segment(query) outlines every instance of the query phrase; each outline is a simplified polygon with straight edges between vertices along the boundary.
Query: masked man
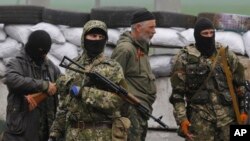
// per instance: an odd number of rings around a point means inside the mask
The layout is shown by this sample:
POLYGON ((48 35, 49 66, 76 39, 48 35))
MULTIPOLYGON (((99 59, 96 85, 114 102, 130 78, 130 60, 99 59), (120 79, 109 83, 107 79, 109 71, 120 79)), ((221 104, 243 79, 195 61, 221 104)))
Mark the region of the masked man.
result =
MULTIPOLYGON (((87 75, 75 72, 71 70, 67 70, 65 76, 59 78, 58 83, 62 87, 59 87, 59 92, 63 95, 60 101, 59 111, 57 113, 57 117, 51 129, 50 134, 52 140, 56 140, 65 133, 65 141, 116 141, 117 138, 120 141, 127 141, 127 129, 130 123, 128 119, 120 117, 120 107, 124 101, 119 96, 104 89, 96 82, 92 82, 87 75), (80 91, 73 91, 77 86, 80 91)), ((82 66, 86 72, 97 72, 118 85, 126 84, 124 82, 124 78, 121 66, 116 62, 104 56, 103 51, 108 38, 106 24, 100 21, 92 20, 86 23, 83 28, 82 41, 82 46, 84 50, 83 54, 74 61, 82 66)), ((75 64, 69 64, 69 66, 74 68, 79 69, 75 64)))
POLYGON ((17 56, 10 60, 6 66, 7 68, 5 79, 5 83, 9 91, 8 98, 6 122, 7 122, 7 128, 3 136, 3 141, 44 141, 48 139, 49 135, 49 130, 55 117, 58 100, 56 93, 57 89, 55 83, 52 83, 56 80, 60 73, 59 69, 49 60, 46 56, 49 51, 51 47, 51 39, 48 33, 42 30, 37 30, 32 33, 29 37, 27 43, 17 56), (35 107, 28 107, 32 99, 29 94, 41 92, 48 94, 48 98, 35 107))
MULTIPOLYGON (((223 66, 228 65, 232 74, 233 84, 237 94, 238 98, 244 101, 244 95, 245 91, 244 82, 245 79, 244 74, 244 68, 235 54, 220 44, 215 42, 215 29, 211 21, 205 18, 201 18, 196 23, 194 29, 195 44, 191 44, 180 51, 180 53, 175 56, 175 63, 173 73, 171 77, 172 93, 170 100, 174 107, 174 115, 178 125, 180 125, 180 132, 187 140, 202 141, 213 141, 218 140, 229 141, 230 133, 229 129, 230 125, 236 122, 236 119, 229 88, 227 81, 227 77, 224 70, 223 66), (222 51, 225 48, 225 58, 223 58, 222 51), (223 63, 223 59, 227 60, 225 65, 223 63)), ((247 118, 245 111, 246 111, 244 105, 241 109, 241 121, 245 123, 247 118)))

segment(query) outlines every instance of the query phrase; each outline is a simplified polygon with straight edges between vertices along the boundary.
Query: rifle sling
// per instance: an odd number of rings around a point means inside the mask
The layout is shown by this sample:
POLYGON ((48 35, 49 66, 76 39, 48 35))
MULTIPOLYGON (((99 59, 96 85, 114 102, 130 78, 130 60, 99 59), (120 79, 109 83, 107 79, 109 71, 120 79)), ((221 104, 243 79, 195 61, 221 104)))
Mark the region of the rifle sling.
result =
POLYGON ((221 55, 222 59, 221 57, 222 63, 221 61, 223 68, 224 72, 226 76, 227 82, 229 89, 230 94, 232 99, 233 108, 236 116, 237 123, 240 124, 241 124, 240 116, 240 112, 238 106, 239 108, 237 98, 235 94, 234 88, 232 82, 232 74, 229 68, 226 56, 226 49, 228 48, 221 48, 221 55))
POLYGON ((219 56, 221 51, 218 53, 217 54, 214 59, 212 65, 211 70, 206 78, 202 84, 199 88, 199 90, 198 88, 195 94, 194 94, 192 98, 195 97, 197 97, 199 93, 198 93, 205 85, 206 83, 207 85, 207 82, 210 78, 212 74, 213 70, 214 71, 216 65, 217 59, 218 61, 218 56, 219 56))

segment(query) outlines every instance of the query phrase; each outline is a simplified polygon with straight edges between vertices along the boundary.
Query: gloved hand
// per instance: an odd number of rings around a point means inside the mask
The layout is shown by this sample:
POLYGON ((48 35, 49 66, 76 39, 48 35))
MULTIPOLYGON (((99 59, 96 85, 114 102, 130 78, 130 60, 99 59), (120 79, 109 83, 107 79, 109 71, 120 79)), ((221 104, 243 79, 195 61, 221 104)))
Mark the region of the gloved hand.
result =
POLYGON ((242 112, 240 115, 240 119, 242 124, 246 124, 248 119, 248 114, 246 112, 242 112))
POLYGON ((187 138, 191 140, 193 140, 193 134, 190 133, 189 128, 191 125, 191 123, 186 119, 182 121, 181 124, 181 130, 182 132, 186 137, 187 138))
POLYGON ((183 135, 187 135, 189 132, 189 126, 191 125, 189 121, 186 119, 182 121, 181 124, 181 131, 185 134, 183 135))
POLYGON ((80 92, 80 87, 75 85, 74 85, 72 86, 71 86, 70 90, 70 94, 73 96, 78 96, 80 92))

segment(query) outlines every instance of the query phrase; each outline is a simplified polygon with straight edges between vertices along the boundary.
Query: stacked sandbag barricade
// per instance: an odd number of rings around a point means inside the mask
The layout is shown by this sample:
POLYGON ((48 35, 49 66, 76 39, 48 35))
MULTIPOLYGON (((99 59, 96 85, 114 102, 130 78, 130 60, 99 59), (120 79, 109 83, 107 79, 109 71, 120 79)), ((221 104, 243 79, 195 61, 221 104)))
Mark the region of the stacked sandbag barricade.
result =
MULTIPOLYGON (((0 6, 0 78, 4 76, 5 65, 9 58, 14 57, 17 52, 24 47, 31 32, 40 29, 47 31, 51 36, 53 44, 48 56, 57 66, 65 55, 71 59, 77 57, 82 53, 81 42, 82 27, 88 20, 93 19, 104 21, 108 27, 108 42, 104 52, 106 56, 110 56, 115 47, 120 35, 125 31, 130 29, 130 20, 134 12, 143 7, 107 7, 93 8, 90 13, 75 12, 71 11, 66 11, 34 6, 0 6)), ((172 113, 172 106, 168 100, 172 90, 169 77, 171 74, 173 56, 183 47, 195 41, 193 35, 193 27, 198 17, 207 17, 211 19, 215 25, 216 29, 216 40, 225 45, 228 45, 230 50, 234 51, 240 58, 240 59, 249 72, 250 64, 249 58, 250 54, 250 35, 249 26, 250 21, 249 16, 244 16, 232 14, 201 13, 196 16, 170 12, 152 11, 156 18, 157 24, 156 33, 151 41, 150 54, 150 64, 156 77, 157 93, 157 98, 153 106, 154 109, 152 114, 157 117, 163 116, 162 121, 166 123, 170 128, 178 129, 172 113), (238 24, 238 26, 233 26, 232 23, 238 24)), ((5 113, 7 92, 6 87, 1 85, 1 95, 1 108, 0 119, 5 120, 5 113)), ((148 134, 148 140, 174 140, 164 132, 160 139, 158 134, 148 134)), ((149 128, 154 129, 161 130, 160 126, 151 119, 149 122, 149 128)), ((62 73, 66 72, 64 68, 59 67, 62 73)), ((250 74, 246 73, 248 80, 250 80, 250 74)))

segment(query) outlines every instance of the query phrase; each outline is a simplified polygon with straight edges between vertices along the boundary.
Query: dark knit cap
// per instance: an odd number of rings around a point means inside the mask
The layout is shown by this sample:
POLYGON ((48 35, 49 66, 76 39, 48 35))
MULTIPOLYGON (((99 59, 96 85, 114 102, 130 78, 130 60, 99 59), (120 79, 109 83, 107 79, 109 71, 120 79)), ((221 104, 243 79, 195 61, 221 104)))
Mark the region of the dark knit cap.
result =
POLYGON ((37 63, 35 64, 41 65, 44 60, 44 55, 48 53, 51 47, 52 42, 51 39, 50 35, 45 31, 43 30, 37 30, 33 32, 29 35, 28 41, 25 46, 25 50, 30 57, 37 63))
POLYGON ((202 17, 198 19, 195 25, 194 30, 194 36, 195 36, 199 35, 202 30, 209 29, 214 29, 213 23, 207 18, 202 17))
POLYGON ((50 35, 45 31, 43 30, 37 30, 33 32, 29 35, 28 41, 25 47, 26 47, 26 51, 28 50, 35 51, 39 50, 39 48, 43 50, 45 53, 49 52, 52 43, 50 35))
POLYGON ((131 24, 133 24, 149 20, 154 20, 155 18, 155 17, 152 13, 145 9, 141 10, 139 10, 134 13, 132 19, 131 20, 131 24))
POLYGON ((107 32, 100 28, 92 28, 91 30, 85 33, 85 38, 87 34, 100 34, 105 36, 105 39, 109 39, 108 38, 107 32))

